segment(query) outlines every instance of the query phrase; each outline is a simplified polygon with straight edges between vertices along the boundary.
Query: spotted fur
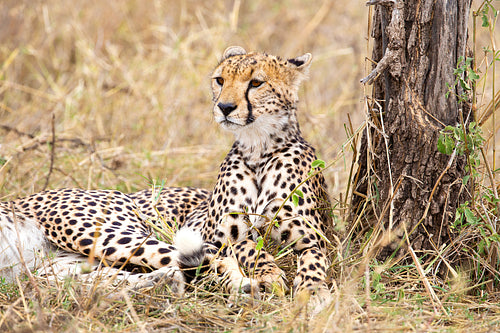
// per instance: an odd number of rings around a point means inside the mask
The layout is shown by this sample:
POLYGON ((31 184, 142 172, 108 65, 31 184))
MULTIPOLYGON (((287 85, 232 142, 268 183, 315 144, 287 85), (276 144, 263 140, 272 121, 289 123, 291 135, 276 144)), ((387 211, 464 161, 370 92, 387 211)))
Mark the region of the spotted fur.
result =
MULTIPOLYGON (((330 298, 325 278, 328 265, 326 250, 327 231, 332 222, 327 210, 329 203, 325 181, 321 173, 309 178, 313 162, 316 158, 314 148, 302 137, 296 117, 299 85, 307 76, 312 57, 308 54, 288 60, 262 53, 248 53, 240 47, 228 48, 212 74, 213 114, 217 124, 235 135, 235 142, 221 165, 213 192, 191 188, 167 188, 158 193, 147 190, 126 195, 118 191, 67 189, 47 191, 13 201, 12 205, 21 220, 31 221, 51 243, 66 251, 99 258, 112 263, 126 263, 150 267, 154 271, 166 271, 169 278, 176 274, 177 269, 195 267, 209 258, 215 272, 223 276, 225 284, 230 290, 258 294, 258 286, 270 287, 274 283, 288 289, 283 272, 276 264, 273 257, 263 249, 257 249, 258 238, 268 236, 283 246, 290 245, 298 255, 297 272, 293 285, 295 292, 310 291, 323 303, 330 298), (150 226, 145 222, 149 219, 163 222, 173 229, 178 227, 200 233, 204 243, 203 250, 199 240, 189 245, 185 234, 177 244, 171 245, 156 239, 150 226), (290 193, 298 188, 303 194, 295 205, 290 199, 290 193)), ((9 204, 2 202, 0 216, 12 214, 9 204)), ((0 219, 1 225, 12 224, 12 220, 0 219)), ((178 280, 186 277, 175 275, 178 280)))

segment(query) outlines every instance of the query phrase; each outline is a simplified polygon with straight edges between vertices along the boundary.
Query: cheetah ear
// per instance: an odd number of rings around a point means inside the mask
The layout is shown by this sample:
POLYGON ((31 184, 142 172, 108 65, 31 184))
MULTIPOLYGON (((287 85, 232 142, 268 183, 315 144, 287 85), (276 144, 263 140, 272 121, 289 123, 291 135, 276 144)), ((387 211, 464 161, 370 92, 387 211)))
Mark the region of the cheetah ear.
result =
POLYGON ((243 55, 247 54, 247 53, 244 48, 243 48, 239 46, 231 46, 226 49, 223 54, 223 59, 221 60, 224 60, 230 57, 238 55, 243 55))
POLYGON ((287 59, 288 63, 289 63, 288 68, 294 68, 296 71, 292 79, 293 83, 298 87, 302 81, 308 77, 309 72, 309 68, 312 60, 312 56, 309 52, 303 55, 292 59, 287 59))
POLYGON ((309 53, 307 53, 303 55, 295 58, 289 59, 288 60, 289 63, 296 66, 296 69, 306 74, 312 60, 312 55, 309 53))

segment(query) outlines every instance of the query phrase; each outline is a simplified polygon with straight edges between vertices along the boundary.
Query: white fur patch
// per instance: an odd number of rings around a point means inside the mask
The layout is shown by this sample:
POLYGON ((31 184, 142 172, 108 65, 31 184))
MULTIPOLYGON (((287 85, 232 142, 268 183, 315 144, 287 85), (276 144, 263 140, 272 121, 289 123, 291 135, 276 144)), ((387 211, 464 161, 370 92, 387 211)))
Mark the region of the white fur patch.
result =
POLYGON ((177 231, 174 237, 174 245, 181 254, 185 255, 189 255, 199 251, 202 249, 204 242, 203 238, 200 232, 194 230, 189 228, 182 228, 177 231))
POLYGON ((240 127, 232 132, 235 134, 235 139, 239 141, 243 146, 251 148, 262 148, 270 143, 270 136, 273 134, 281 133, 283 126, 289 123, 289 119, 283 116, 267 114, 261 114, 253 123, 240 127))
POLYGON ((17 220, 17 232, 15 222, 8 220, 6 215, 0 214, 0 276, 11 282, 14 281, 15 277, 24 271, 21 258, 24 260, 28 270, 35 270, 40 263, 41 259, 48 251, 51 247, 50 243, 45 236, 43 231, 34 220, 18 215, 17 220))

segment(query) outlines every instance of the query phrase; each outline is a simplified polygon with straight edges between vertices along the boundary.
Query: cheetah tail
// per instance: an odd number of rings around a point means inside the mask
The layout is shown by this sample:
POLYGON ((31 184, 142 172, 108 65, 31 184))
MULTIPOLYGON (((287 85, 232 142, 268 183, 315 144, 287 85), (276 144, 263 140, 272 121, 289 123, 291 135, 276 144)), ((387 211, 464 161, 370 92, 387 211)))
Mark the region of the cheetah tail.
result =
POLYGON ((179 252, 179 257, 178 259, 179 265, 188 281, 192 280, 195 277, 197 268, 204 263, 205 255, 204 246, 203 248, 204 242, 202 236, 199 232, 189 228, 182 228, 176 232, 174 239, 174 245, 179 252))

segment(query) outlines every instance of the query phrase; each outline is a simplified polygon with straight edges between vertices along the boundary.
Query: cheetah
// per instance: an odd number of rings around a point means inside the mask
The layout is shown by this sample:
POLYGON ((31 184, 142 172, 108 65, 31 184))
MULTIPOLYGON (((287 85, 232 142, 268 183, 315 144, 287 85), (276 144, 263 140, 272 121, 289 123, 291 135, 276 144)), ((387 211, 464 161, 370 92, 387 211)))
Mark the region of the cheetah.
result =
MULTIPOLYGON (((316 151, 302 136, 296 116, 299 85, 307 77, 312 58, 310 53, 289 59, 256 52, 247 53, 242 47, 235 46, 226 49, 211 78, 213 94, 213 117, 221 128, 234 134, 235 141, 221 165, 213 191, 191 188, 166 188, 159 192, 149 190, 128 194, 117 191, 68 189, 46 191, 13 201, 0 203, 0 226, 12 232, 15 220, 19 229, 29 227, 40 247, 54 246, 66 252, 95 257, 101 261, 122 264, 127 263, 152 268, 153 277, 166 276, 170 282, 176 281, 176 288, 181 294, 187 278, 185 270, 206 263, 224 279, 225 286, 232 291, 258 294, 260 287, 271 288, 277 284, 287 291, 288 285, 284 273, 275 262, 274 257, 258 244, 261 239, 270 240, 283 247, 288 246, 297 253, 297 273, 293 282, 293 293, 307 292, 315 296, 316 301, 324 304, 331 298, 327 283, 328 258, 327 253, 328 234, 333 222, 328 210, 330 205, 325 181, 321 173, 311 173, 316 151), (146 220, 158 221, 158 213, 170 228, 180 228, 173 245, 158 240, 146 220)), ((9 258, 20 256, 13 251, 9 258)))

